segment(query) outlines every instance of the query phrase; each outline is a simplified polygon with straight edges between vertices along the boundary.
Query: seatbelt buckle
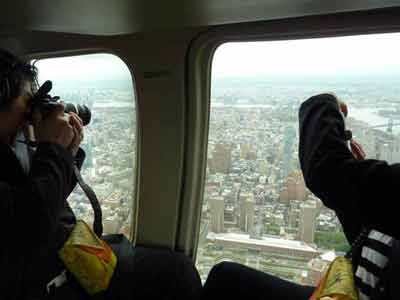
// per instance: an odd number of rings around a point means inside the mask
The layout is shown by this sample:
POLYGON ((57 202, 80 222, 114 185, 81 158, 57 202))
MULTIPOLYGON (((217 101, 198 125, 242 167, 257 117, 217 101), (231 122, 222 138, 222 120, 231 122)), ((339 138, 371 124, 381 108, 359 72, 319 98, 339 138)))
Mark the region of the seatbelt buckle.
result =
POLYGON ((66 270, 63 270, 60 274, 51 280, 46 286, 46 287, 48 294, 52 293, 55 289, 61 286, 67 281, 66 270))

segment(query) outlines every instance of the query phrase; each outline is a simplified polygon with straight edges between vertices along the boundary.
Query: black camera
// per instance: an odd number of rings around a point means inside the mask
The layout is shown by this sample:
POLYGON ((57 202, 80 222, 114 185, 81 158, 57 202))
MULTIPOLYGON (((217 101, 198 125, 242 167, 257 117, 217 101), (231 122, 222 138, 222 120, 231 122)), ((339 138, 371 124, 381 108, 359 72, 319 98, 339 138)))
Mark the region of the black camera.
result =
MULTIPOLYGON (((33 110, 38 109, 45 117, 59 101, 60 97, 56 96, 52 97, 49 93, 52 88, 52 82, 48 80, 43 83, 38 90, 34 95, 32 99, 32 103, 28 117, 31 121, 33 110)), ((83 105, 75 105, 71 103, 64 103, 65 107, 65 113, 75 112, 82 120, 84 126, 90 123, 91 119, 91 111, 87 106, 83 105)))

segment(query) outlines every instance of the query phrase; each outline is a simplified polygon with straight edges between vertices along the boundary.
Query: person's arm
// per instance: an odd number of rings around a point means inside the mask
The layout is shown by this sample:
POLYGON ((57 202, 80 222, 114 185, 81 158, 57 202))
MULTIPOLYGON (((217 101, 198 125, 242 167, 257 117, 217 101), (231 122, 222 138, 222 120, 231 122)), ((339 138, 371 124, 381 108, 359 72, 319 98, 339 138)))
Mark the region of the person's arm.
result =
POLYGON ((299 149, 300 162, 306 184, 309 189, 324 202, 327 207, 335 210, 343 226, 347 237, 351 241, 357 236, 362 226, 372 226, 376 229, 400 239, 400 227, 397 220, 398 216, 397 204, 400 190, 400 164, 388 165, 385 161, 373 160, 356 160, 348 148, 345 138, 345 128, 343 115, 339 112, 339 105, 335 96, 328 94, 322 94, 310 98, 301 105, 299 113, 300 136, 299 149))
MULTIPOLYGON (((74 138, 68 148, 71 153, 72 153, 74 157, 74 161, 78 169, 81 170, 85 157, 85 153, 83 149, 79 147, 83 139, 84 133, 83 127, 83 123, 82 121, 77 114, 73 113, 70 113, 70 122, 73 127, 74 133, 74 138)), ((73 177, 72 184, 70 187, 68 195, 72 192, 75 187, 77 183, 77 178, 76 180, 75 174, 73 177)))
POLYGON ((40 243, 49 239, 56 230, 60 215, 65 207, 65 201, 68 190, 72 183, 73 173, 72 165, 73 157, 70 152, 58 144, 48 143, 41 143, 38 147, 33 159, 30 173, 27 181, 23 185, 17 186, 13 186, 0 182, 0 226, 4 243, 22 244, 29 248, 30 243, 40 243))

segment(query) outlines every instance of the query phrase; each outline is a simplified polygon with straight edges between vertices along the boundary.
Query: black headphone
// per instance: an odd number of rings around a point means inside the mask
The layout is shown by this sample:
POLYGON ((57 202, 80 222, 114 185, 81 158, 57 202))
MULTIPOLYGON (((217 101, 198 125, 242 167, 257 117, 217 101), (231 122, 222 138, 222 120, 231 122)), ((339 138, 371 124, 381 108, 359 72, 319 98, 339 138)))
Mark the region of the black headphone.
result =
POLYGON ((11 98, 11 85, 9 75, 15 70, 17 66, 21 64, 20 59, 9 52, 3 49, 0 49, 0 108, 4 103, 5 99, 11 98))

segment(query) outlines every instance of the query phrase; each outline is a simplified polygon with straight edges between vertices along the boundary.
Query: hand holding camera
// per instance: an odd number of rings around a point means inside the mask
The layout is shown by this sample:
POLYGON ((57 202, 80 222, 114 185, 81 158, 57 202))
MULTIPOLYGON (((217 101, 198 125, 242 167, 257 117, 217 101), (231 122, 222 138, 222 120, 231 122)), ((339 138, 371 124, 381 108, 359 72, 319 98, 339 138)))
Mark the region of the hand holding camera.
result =
POLYGON ((74 137, 69 147, 68 148, 72 153, 75 156, 79 148, 79 146, 82 141, 84 137, 83 128, 83 122, 77 114, 73 112, 69 112, 70 118, 70 123, 73 127, 74 133, 74 137))
MULTIPOLYGON (((366 158, 366 154, 363 149, 360 143, 358 143, 355 139, 351 137, 350 140, 350 149, 354 157, 358 160, 363 160, 366 158)), ((346 103, 341 100, 334 94, 331 94, 335 97, 341 112, 345 118, 348 116, 348 108, 346 104, 346 103)))
POLYGON ((32 100, 33 104, 30 116, 31 122, 35 129, 35 137, 37 142, 50 142, 59 144, 70 151, 75 156, 83 139, 83 126, 89 124, 91 117, 91 111, 85 106, 76 106, 72 104, 64 104, 59 102, 59 97, 52 97, 48 94, 52 87, 51 81, 46 81, 39 89, 32 100))
POLYGON ((42 113, 38 110, 33 111, 32 121, 35 131, 35 137, 37 142, 47 142, 56 143, 71 151, 75 155, 79 147, 79 145, 83 137, 83 127, 82 122, 76 114, 72 113, 68 114, 64 112, 64 104, 58 103, 53 106, 51 111, 44 117, 42 113))

